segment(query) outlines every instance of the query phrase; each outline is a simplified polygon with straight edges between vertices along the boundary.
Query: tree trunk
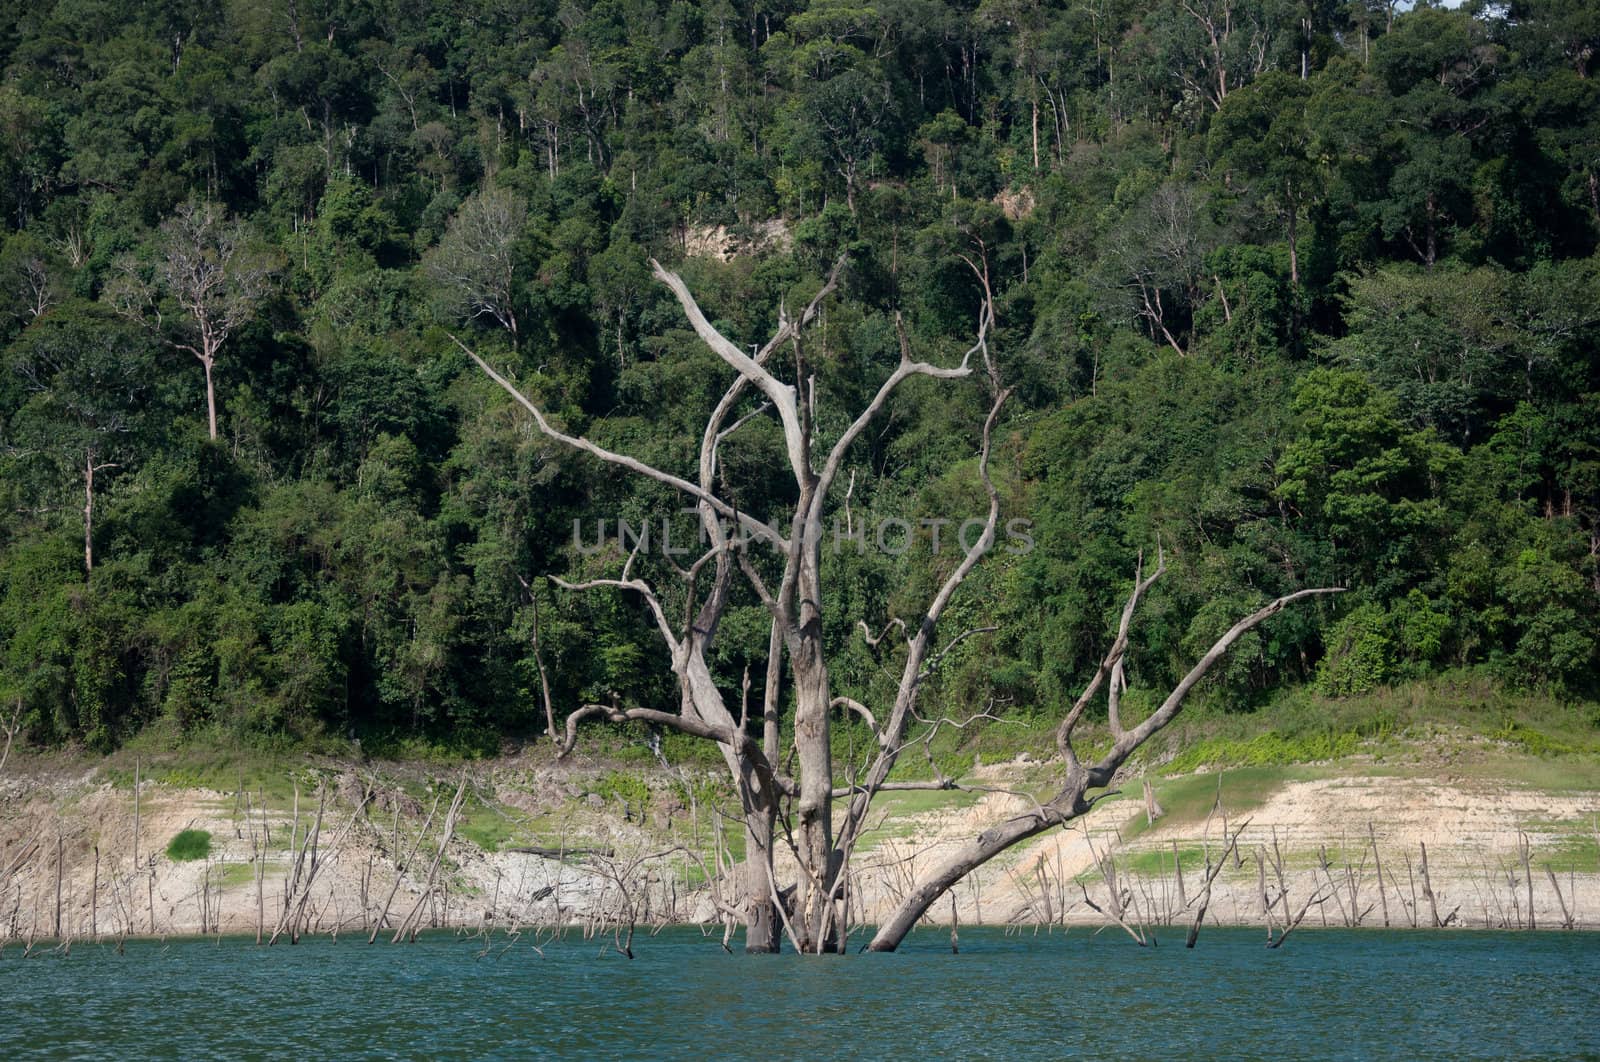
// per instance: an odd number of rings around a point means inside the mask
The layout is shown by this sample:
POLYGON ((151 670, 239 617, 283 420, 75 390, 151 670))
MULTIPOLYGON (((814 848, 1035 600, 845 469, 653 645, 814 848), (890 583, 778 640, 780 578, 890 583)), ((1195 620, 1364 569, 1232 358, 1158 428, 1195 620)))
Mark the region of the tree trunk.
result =
POLYGON ((833 853, 832 811, 833 789, 829 716, 831 705, 827 669, 822 654, 820 623, 813 618, 801 634, 797 648, 791 655, 795 697, 795 738, 800 772, 796 838, 800 868, 796 907, 796 929, 802 949, 809 952, 827 951, 832 928, 832 899, 835 871, 833 853))
POLYGON ((201 358, 205 376, 209 437, 214 442, 218 437, 218 420, 213 375, 214 357, 206 356, 201 358))
POLYGON ((1291 274, 1291 283, 1293 287, 1298 288, 1300 282, 1298 266, 1297 240, 1298 220, 1297 205, 1291 198, 1287 221, 1287 237, 1291 274))
POLYGON ((540 627, 537 598, 532 586, 524 579, 523 584, 529 593, 532 615, 531 647, 540 681, 541 692, 547 727, 547 734, 550 741, 555 744, 559 739, 553 711, 553 701, 546 668, 542 658, 540 643, 540 627))
POLYGON ((1071 816, 1042 814, 1036 812, 1009 820, 987 830, 963 847, 935 874, 904 899, 889 920, 882 925, 868 946, 869 950, 879 952, 894 951, 938 898, 969 873, 1007 849, 1064 821, 1071 816))
POLYGON ((1436 202, 1434 194, 1430 192, 1426 198, 1426 235, 1424 260, 1426 269, 1431 272, 1437 259, 1436 202))
MULTIPOLYGON (((772 859, 779 794, 768 790, 768 781, 763 779, 748 756, 724 742, 718 745, 733 778, 745 821, 746 849, 743 883, 747 953, 774 953, 780 950, 781 921, 776 908, 772 859)), ((728 711, 705 660, 702 646, 692 646, 682 664, 683 714, 718 727, 736 728, 739 722, 728 711)))
POLYGON ((1035 92, 1030 100, 1031 113, 1032 164, 1035 172, 1039 169, 1039 107, 1035 92))
MULTIPOLYGON (((781 900, 775 893, 776 879, 772 862, 779 794, 773 793, 771 805, 746 811, 746 953, 777 953, 781 947, 782 923, 776 904, 781 900)), ((769 630, 768 660, 762 702, 762 747, 769 764, 778 760, 780 739, 777 704, 780 696, 782 633, 775 620, 769 630)))
POLYGON ((775 880, 772 863, 772 848, 776 812, 764 809, 753 809, 746 814, 746 858, 744 867, 745 949, 748 954, 775 954, 781 950, 781 924, 772 887, 775 880))
POLYGON ((93 522, 93 495, 95 467, 93 450, 86 453, 84 486, 85 502, 83 510, 84 520, 84 554, 86 575, 92 573, 94 560, 92 540, 93 522))

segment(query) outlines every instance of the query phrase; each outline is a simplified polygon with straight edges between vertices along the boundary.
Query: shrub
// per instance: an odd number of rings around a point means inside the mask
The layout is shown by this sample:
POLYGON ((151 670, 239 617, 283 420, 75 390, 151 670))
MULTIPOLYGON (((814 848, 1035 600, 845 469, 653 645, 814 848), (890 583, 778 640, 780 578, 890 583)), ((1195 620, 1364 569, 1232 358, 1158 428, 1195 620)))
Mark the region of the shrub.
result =
POLYGON ((177 834, 167 846, 167 857, 176 862, 184 862, 202 859, 210 854, 211 836, 207 830, 187 829, 177 834))

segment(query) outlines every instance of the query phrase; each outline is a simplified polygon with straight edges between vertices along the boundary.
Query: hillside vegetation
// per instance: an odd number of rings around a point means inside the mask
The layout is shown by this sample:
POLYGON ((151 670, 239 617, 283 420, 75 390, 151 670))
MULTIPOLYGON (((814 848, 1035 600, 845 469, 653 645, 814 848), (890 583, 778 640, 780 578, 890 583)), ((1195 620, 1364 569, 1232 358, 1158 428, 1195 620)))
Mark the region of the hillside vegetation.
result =
MULTIPOLYGON (((511 376, 563 426, 661 467, 684 470, 730 373, 699 341, 647 261, 670 262, 726 335, 760 342, 846 258, 840 289, 803 341, 821 411, 862 409, 908 345, 948 365, 972 342, 984 265, 996 294, 995 357, 1014 396, 998 428, 994 470, 1008 530, 945 615, 948 628, 994 627, 952 649, 928 684, 923 714, 994 717, 929 749, 952 763, 1041 743, 1099 663, 1140 556, 1162 548, 1170 571, 1139 615, 1125 704, 1171 684, 1240 614, 1302 586, 1346 586, 1248 633, 1200 690, 1203 712, 1150 754, 1173 768, 1335 759, 1391 732, 1441 726, 1588 764, 1596 752, 1600 625, 1600 15, 1578 0, 1399 10, 1370 0, 878 0, 416 4, 390 0, 122 3, 46 0, 0 11, 0 714, 21 744, 110 750, 137 740, 390 755, 485 754, 545 730, 584 702, 676 710, 679 692, 641 602, 621 593, 566 593, 545 577, 589 578, 621 568, 617 522, 693 539, 679 499, 542 438, 462 353, 452 333, 511 376)), ((895 652, 859 636, 917 612, 956 561, 955 529, 984 506, 975 459, 988 396, 977 381, 908 384, 852 450, 834 525, 870 530, 826 554, 833 692, 873 705, 894 691, 895 652)), ((759 512, 784 498, 783 439, 771 418, 753 417, 723 475, 739 504, 759 512)), ((713 663, 727 691, 767 666, 768 619, 743 586, 719 633, 713 663)), ((663 550, 640 559, 672 581, 663 550)))

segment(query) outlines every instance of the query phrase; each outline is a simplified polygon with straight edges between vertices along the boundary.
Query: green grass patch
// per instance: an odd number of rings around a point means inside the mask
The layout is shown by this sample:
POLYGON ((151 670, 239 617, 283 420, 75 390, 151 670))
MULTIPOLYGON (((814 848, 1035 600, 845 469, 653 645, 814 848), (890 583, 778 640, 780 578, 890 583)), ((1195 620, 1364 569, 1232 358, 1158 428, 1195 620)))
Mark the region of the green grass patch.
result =
POLYGON ((1509 782, 1526 787, 1554 792, 1583 793, 1600 792, 1600 771, 1596 770, 1592 760, 1584 758, 1532 759, 1488 754, 1476 762, 1470 762, 1463 767, 1462 774, 1509 782))
POLYGON ((1484 743, 1497 743, 1510 753, 1555 762, 1584 762, 1592 768, 1600 753, 1600 735, 1594 727, 1594 704, 1568 703, 1535 694, 1511 692, 1492 679, 1470 670, 1336 699, 1305 688, 1287 689, 1256 711, 1237 711, 1217 702, 1196 701, 1145 748, 1140 758, 1175 774, 1206 766, 1263 766, 1323 762, 1361 755, 1376 763, 1466 752, 1481 756, 1484 743))
MULTIPOLYGON (((966 807, 976 803, 982 794, 960 790, 903 790, 880 792, 874 800, 869 814, 872 820, 887 813, 890 820, 907 818, 931 811, 966 807)), ((849 797, 836 801, 836 806, 842 808, 848 806, 849 797)))
MULTIPOLYGON (((1165 814, 1156 823, 1164 826, 1202 823, 1217 800, 1221 779, 1221 797, 1231 825, 1262 805, 1287 782, 1314 777, 1316 772, 1302 768, 1272 766, 1248 768, 1190 775, 1167 779, 1152 779, 1152 786, 1165 814)), ((1137 837, 1151 829, 1141 812, 1123 829, 1122 836, 1125 841, 1137 837)), ((1142 788, 1133 780, 1116 801, 1142 803, 1142 788)))
MULTIPOLYGON (((953 810, 971 806, 981 798, 982 794, 958 790, 906 790, 882 792, 874 800, 866 820, 871 827, 863 832, 857 846, 858 851, 866 851, 885 841, 911 835, 914 828, 912 821, 918 815, 937 810, 953 810)), ((837 816, 848 804, 848 797, 835 802, 837 816)))
POLYGON ((1549 865, 1557 871, 1574 867, 1580 872, 1593 872, 1600 868, 1600 840, 1592 833, 1575 833, 1565 836, 1556 846, 1538 849, 1534 859, 1535 864, 1539 866, 1549 865))
POLYGON ((1355 732, 1311 734, 1289 737, 1268 731, 1247 739, 1231 738, 1212 738, 1203 740, 1181 752, 1164 766, 1165 770, 1175 773, 1186 773, 1208 766, 1259 767, 1336 760, 1356 754, 1362 739, 1355 732))
POLYGON ((613 770, 606 773, 594 785, 593 790, 608 801, 621 804, 627 813, 633 816, 641 816, 649 805, 650 795, 648 785, 643 775, 637 772, 613 770))
POLYGON ((455 729, 443 736, 413 733, 396 728, 368 731, 361 736, 361 749, 367 755, 375 758, 425 764, 440 768, 452 767, 498 755, 503 749, 503 736, 485 728, 464 726, 455 729))
POLYGON ((290 803, 297 776, 305 783, 310 749, 288 750, 260 747, 232 738, 217 729, 207 729, 177 740, 160 726, 148 728, 102 762, 102 775, 118 788, 131 788, 137 771, 141 781, 182 789, 208 789, 227 795, 237 794, 241 788, 248 792, 253 804, 263 799, 272 807, 290 803))
POLYGON ((166 855, 175 862, 187 862, 206 858, 210 854, 211 842, 211 834, 207 830, 186 829, 174 836, 167 846, 166 855))
POLYGON ((508 846, 536 843, 523 816, 499 807, 476 801, 468 802, 456 827, 456 832, 462 837, 487 852, 497 852, 508 846))
POLYGON ((1514 718, 1508 718, 1489 735, 1494 739, 1505 742, 1522 751, 1534 756, 1545 757, 1582 755, 1599 751, 1593 738, 1586 735, 1569 735, 1564 737, 1545 732, 1514 718))
MULTIPOLYGON (((1168 849, 1154 849, 1132 853, 1121 861, 1122 868, 1133 873, 1148 876, 1173 874, 1174 861, 1172 850, 1168 849)), ((1205 866, 1204 852, 1199 847, 1179 847, 1178 857, 1185 874, 1192 872, 1203 874, 1205 866)))
MULTIPOLYGON (((229 863, 219 868, 212 878, 213 885, 225 889, 235 888, 254 884, 256 875, 255 863, 229 863)), ((268 877, 273 873, 269 867, 268 877)))

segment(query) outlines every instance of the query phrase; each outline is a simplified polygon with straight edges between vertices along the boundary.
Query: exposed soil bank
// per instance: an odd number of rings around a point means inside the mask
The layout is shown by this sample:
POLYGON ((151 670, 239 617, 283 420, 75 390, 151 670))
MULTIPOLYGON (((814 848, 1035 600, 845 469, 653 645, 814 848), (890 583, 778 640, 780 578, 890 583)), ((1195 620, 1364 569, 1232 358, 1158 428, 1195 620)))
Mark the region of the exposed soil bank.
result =
MULTIPOLYGON (((169 774, 141 775, 137 802, 128 772, 83 762, 13 760, 0 784, 0 940, 158 934, 331 932, 393 935, 400 926, 548 927, 717 921, 739 902, 729 870, 740 856, 737 820, 722 817, 717 775, 659 767, 570 766, 532 757, 512 757, 449 770, 401 764, 309 763, 275 784, 249 784, 230 792, 184 784, 169 774), (169 844, 185 829, 209 834, 208 850, 196 859, 169 844), (440 853, 450 804, 464 782, 460 810, 440 853)), ((1521 928, 1600 927, 1600 781, 1570 772, 1535 784, 1455 768, 1390 770, 1357 763, 1223 772, 1218 812, 1216 773, 1152 780, 1164 812, 1149 824, 1136 778, 1082 821, 996 859, 933 908, 936 922, 1108 924, 1119 913, 1131 926, 1190 922, 1204 889, 1208 859, 1221 862, 1225 821, 1238 846, 1216 875, 1205 917, 1210 924, 1264 925, 1263 890, 1278 922, 1306 907, 1305 924, 1521 928)), ((851 921, 872 923, 964 837, 1025 809, 1048 781, 1048 768, 1024 761, 976 768, 960 791, 883 794, 875 827, 856 856, 851 921)))

